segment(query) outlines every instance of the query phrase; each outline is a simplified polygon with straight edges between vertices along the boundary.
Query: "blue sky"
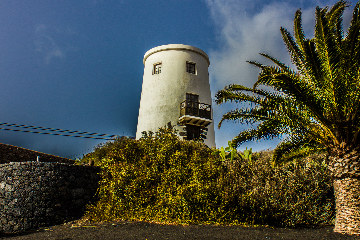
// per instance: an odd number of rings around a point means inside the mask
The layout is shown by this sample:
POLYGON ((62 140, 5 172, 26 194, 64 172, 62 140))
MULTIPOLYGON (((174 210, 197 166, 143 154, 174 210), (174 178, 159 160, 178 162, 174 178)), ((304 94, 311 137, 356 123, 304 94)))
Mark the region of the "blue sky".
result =
MULTIPOLYGON (((316 6, 331 5, 337 1, 290 0, 286 1, 274 0, 267 1, 259 0, 96 0, 64 0, 60 1, 46 0, 1 0, 0 6, 0 91, 2 98, 0 106, 0 122, 40 126, 130 136, 135 136, 143 72, 143 55, 149 49, 159 45, 177 43, 186 44, 198 47, 207 52, 210 58, 210 76, 212 95, 229 83, 239 83, 249 86, 256 80, 258 70, 247 64, 245 60, 263 60, 257 56, 259 52, 265 52, 289 63, 287 52, 281 40, 279 29, 281 25, 291 30, 294 13, 299 7, 303 10, 305 34, 312 36, 314 20, 314 11, 316 6)), ((66 157, 80 157, 102 141, 55 136, 48 136, 26 133, 0 131, 0 142, 19 146, 66 157)), ((215 129, 217 147, 222 146, 246 126, 228 122, 220 129, 215 129)), ((255 150, 273 148, 280 140, 246 143, 239 148, 251 147, 255 150)), ((214 106, 214 120, 216 125, 223 113, 236 105, 214 106)), ((352 12, 348 11, 343 18, 347 26, 352 12)), ((350 10, 357 1, 352 0, 350 10)))

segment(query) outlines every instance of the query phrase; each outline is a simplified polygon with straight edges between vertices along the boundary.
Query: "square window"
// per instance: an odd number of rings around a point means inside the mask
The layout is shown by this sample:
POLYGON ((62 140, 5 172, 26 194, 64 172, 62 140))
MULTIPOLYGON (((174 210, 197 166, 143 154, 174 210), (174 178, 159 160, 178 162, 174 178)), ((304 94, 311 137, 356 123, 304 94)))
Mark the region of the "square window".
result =
POLYGON ((196 72, 196 67, 195 63, 187 62, 186 63, 186 70, 188 73, 195 74, 196 72))
POLYGON ((162 65, 161 63, 156 63, 158 64, 154 64, 153 70, 153 74, 160 74, 161 73, 161 69, 162 65))
POLYGON ((192 102, 199 102, 199 95, 190 93, 186 93, 186 100, 192 102))

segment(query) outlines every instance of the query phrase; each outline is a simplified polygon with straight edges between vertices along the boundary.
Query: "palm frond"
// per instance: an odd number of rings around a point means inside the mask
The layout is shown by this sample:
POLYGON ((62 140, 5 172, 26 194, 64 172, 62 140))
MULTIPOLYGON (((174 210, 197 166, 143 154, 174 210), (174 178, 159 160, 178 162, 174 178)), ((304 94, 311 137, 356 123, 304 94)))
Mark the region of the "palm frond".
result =
POLYGON ((241 144, 248 141, 251 141, 263 139, 272 139, 278 136, 287 132, 281 124, 281 123, 275 120, 267 120, 269 121, 265 121, 258 125, 256 129, 252 129, 243 131, 240 134, 233 138, 232 142, 234 146, 238 147, 241 144))
POLYGON ((333 75, 340 60, 340 51, 339 47, 336 43, 334 35, 332 33, 331 25, 326 19, 327 13, 322 9, 317 6, 316 11, 315 37, 314 37, 316 44, 317 50, 319 54, 322 63, 322 67, 324 71, 325 75, 324 79, 330 86, 334 77, 333 75))
POLYGON ((215 97, 216 97, 215 103, 219 104, 227 102, 234 102, 238 103, 243 102, 250 102, 257 103, 260 101, 259 97, 249 95, 238 91, 234 91, 226 89, 225 89, 218 91, 215 97))
POLYGON ((300 72, 304 63, 304 58, 298 46, 291 35, 285 28, 281 27, 280 29, 282 36, 284 42, 290 54, 292 62, 295 64, 300 72))
POLYGON ((302 20, 301 15, 302 15, 300 10, 297 10, 295 14, 294 25, 294 34, 297 45, 298 43, 299 49, 300 51, 304 52, 304 43, 306 38, 305 37, 302 26, 302 20))
POLYGON ((293 72, 283 71, 278 68, 270 66, 262 66, 262 70, 259 75, 258 80, 254 85, 254 87, 261 85, 272 86, 277 90, 285 93, 293 97, 298 101, 307 106, 312 111, 314 116, 318 119, 318 121, 325 125, 329 125, 329 122, 324 113, 323 103, 322 92, 306 82, 297 74, 293 72))
POLYGON ((232 140, 237 146, 243 142, 265 138, 272 138, 286 133, 290 138, 278 145, 274 158, 276 162, 292 159, 299 155, 321 150, 335 148, 344 142, 348 146, 358 146, 360 142, 360 1, 356 4, 350 26, 345 37, 342 28, 342 16, 347 4, 344 0, 340 0, 330 9, 317 7, 315 13, 316 17, 315 34, 312 39, 307 39, 303 31, 301 11, 296 12, 294 20, 294 37, 284 28, 280 29, 283 40, 296 67, 294 71, 278 59, 263 53, 260 55, 272 61, 273 66, 267 66, 255 61, 249 61, 249 63, 261 69, 253 89, 240 85, 230 85, 217 93, 215 101, 219 104, 231 101, 243 104, 252 103, 251 108, 241 108, 226 113, 220 121, 219 128, 225 119, 242 123, 258 124, 256 128, 243 131, 232 140))
MULTIPOLYGON (((359 51, 359 44, 360 38, 359 40, 360 30, 360 2, 358 2, 355 7, 353 11, 353 14, 350 26, 349 25, 348 33, 345 40, 347 51, 351 57, 352 56, 359 56, 360 52, 359 51)), ((349 59, 350 60, 359 62, 360 58, 358 57, 357 58, 349 59)), ((357 67, 359 66, 358 64, 357 67)))
POLYGON ((291 69, 283 63, 277 59, 269 55, 264 53, 261 53, 259 54, 266 58, 270 60, 276 64, 280 68, 287 71, 291 71, 291 69))
POLYGON ((327 17, 328 21, 330 24, 331 29, 333 29, 333 33, 336 37, 336 41, 340 44, 343 37, 342 14, 343 15, 345 8, 349 6, 348 5, 345 0, 341 0, 336 3, 335 3, 327 14, 327 17))
POLYGON ((344 48, 346 49, 344 52, 344 61, 343 68, 347 69, 344 76, 350 83, 348 84, 349 92, 347 96, 349 100, 348 105, 347 103, 346 118, 347 120, 356 121, 360 120, 360 82, 360 2, 358 2, 355 7, 353 11, 353 16, 349 27, 348 32, 344 40, 344 48))
POLYGON ((321 63, 319 57, 315 49, 315 45, 314 41, 305 38, 302 25, 301 11, 299 10, 295 13, 294 26, 294 34, 296 42, 303 57, 303 61, 301 66, 298 66, 299 72, 306 77, 307 80, 310 81, 309 84, 315 84, 317 88, 322 89, 324 85, 322 81, 323 74, 321 68, 320 69, 321 63))
POLYGON ((240 123, 253 124, 262 121, 270 119, 270 116, 266 116, 267 112, 263 111, 260 110, 262 109, 250 108, 247 108, 243 109, 238 109, 230 111, 222 116, 222 118, 219 123, 218 126, 220 128, 224 120, 238 121, 240 123))
POLYGON ((275 96, 275 95, 263 90, 259 89, 255 89, 246 87, 242 85, 234 84, 226 86, 223 90, 219 90, 215 96, 215 101, 218 105, 219 104, 227 102, 234 102, 238 103, 243 102, 249 101, 247 102, 259 103, 259 101, 265 97, 271 97, 275 96))
POLYGON ((274 153, 272 157, 272 160, 275 165, 283 164, 289 162, 293 161, 295 159, 301 158, 310 155, 310 154, 324 151, 326 149, 319 148, 317 144, 308 139, 301 139, 291 138, 282 142, 274 149, 274 153))

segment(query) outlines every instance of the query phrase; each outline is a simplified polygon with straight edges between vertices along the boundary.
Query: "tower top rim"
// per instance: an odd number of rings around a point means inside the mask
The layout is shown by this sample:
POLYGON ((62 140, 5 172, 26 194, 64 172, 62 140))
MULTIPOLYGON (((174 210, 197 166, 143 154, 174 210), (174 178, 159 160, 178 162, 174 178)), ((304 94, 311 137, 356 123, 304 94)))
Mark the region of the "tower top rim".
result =
POLYGON ((172 50, 184 50, 194 52, 199 54, 205 58, 208 63, 209 66, 210 64, 210 63, 208 55, 202 50, 196 47, 188 45, 180 44, 170 44, 166 45, 163 45, 152 48, 145 53, 143 61, 143 64, 145 64, 146 59, 151 55, 158 52, 172 50))

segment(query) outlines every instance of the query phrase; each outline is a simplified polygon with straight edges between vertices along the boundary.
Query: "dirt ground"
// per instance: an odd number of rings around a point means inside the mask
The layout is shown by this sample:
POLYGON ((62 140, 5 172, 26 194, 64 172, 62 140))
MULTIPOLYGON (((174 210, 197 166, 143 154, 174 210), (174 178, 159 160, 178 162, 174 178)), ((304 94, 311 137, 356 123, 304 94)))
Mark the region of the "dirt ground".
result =
POLYGON ((96 224, 87 224, 80 226, 71 222, 51 227, 40 229, 36 231, 27 232, 20 235, 0 235, 0 239, 15 240, 90 240, 96 239, 107 240, 160 240, 164 239, 175 240, 195 240, 199 239, 220 240, 236 239, 243 240, 294 240, 298 239, 303 240, 325 240, 360 239, 360 237, 351 236, 333 233, 332 226, 327 227, 315 228, 288 229, 284 228, 256 227, 228 226, 204 225, 191 225, 187 226, 179 225, 167 225, 143 222, 124 222, 116 222, 96 224))

